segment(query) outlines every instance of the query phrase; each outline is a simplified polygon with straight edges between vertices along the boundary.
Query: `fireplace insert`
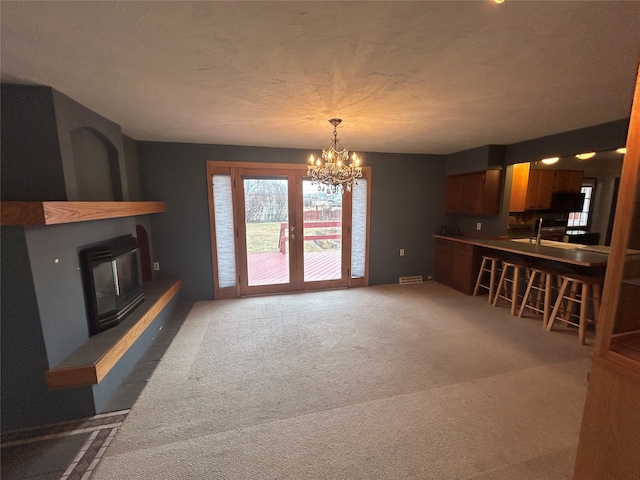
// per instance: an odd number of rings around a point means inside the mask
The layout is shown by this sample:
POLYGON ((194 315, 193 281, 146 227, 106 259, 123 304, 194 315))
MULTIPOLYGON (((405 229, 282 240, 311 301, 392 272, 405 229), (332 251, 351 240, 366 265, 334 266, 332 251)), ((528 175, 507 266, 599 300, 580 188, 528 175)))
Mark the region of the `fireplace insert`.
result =
POLYGON ((116 325, 140 304, 144 300, 143 293, 139 250, 136 238, 131 235, 119 237, 80 250, 80 256, 87 314, 90 335, 94 335, 116 325))

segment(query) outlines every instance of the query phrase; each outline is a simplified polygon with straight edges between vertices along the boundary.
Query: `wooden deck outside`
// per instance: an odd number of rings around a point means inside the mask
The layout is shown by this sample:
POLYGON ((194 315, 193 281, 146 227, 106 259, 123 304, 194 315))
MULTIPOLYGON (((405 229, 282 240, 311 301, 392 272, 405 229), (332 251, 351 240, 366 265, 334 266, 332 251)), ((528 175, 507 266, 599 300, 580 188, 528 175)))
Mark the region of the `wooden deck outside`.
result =
MULTIPOLYGON (((249 286, 289 283, 289 269, 288 254, 276 253, 261 253, 248 255, 248 274, 249 286)), ((305 276, 305 282, 339 279, 341 275, 341 251, 304 252, 305 276)))

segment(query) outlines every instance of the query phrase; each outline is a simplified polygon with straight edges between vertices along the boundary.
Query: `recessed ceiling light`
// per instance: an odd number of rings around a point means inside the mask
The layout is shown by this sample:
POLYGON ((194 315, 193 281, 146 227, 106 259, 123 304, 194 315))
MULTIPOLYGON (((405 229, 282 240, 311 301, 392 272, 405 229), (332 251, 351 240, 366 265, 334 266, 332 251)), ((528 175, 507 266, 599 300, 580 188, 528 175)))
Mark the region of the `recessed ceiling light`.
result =
POLYGON ((542 163, 548 165, 554 164, 559 161, 560 158, 558 157, 549 157, 551 158, 546 158, 541 160, 542 163))
POLYGON ((596 154, 596 152, 588 152, 586 153, 576 154, 575 157, 581 160, 586 160, 591 158, 595 156, 596 154))
POLYGON ((495 0, 493 1, 497 4, 500 4, 504 3, 505 0, 495 0))
POLYGON ((622 154, 626 154, 626 148, 618 148, 616 151, 617 153, 622 154))

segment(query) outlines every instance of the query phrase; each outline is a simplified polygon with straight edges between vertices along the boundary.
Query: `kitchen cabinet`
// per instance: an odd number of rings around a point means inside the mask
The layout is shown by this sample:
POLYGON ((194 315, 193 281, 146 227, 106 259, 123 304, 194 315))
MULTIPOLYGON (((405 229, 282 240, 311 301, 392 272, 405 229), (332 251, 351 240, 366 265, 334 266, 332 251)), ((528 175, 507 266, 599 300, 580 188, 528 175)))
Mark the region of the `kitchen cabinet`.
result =
POLYGON ((439 283, 446 285, 468 295, 472 295, 479 268, 479 256, 474 254, 474 249, 473 245, 440 238, 435 238, 435 246, 434 279, 439 283))
POLYGON ((463 174, 447 176, 446 182, 445 199, 445 213, 484 216, 497 215, 499 212, 499 205, 501 185, 501 170, 487 170, 463 174))
POLYGON ((583 171, 577 170, 556 170, 555 173, 553 191, 556 192, 575 192, 579 193, 581 191, 583 176, 583 171))
POLYGON ((545 210, 551 208, 551 201, 554 192, 580 192, 582 186, 583 172, 579 170, 537 170, 529 169, 529 163, 513 165, 510 204, 509 212, 523 212, 527 210, 545 210))
POLYGON ((530 170, 527 190, 525 210, 541 210, 550 208, 554 186, 555 172, 550 170, 530 170))
POLYGON ((460 213, 463 209, 463 187, 464 177, 461 175, 452 175, 446 177, 445 198, 445 213, 460 213))
POLYGON ((526 205, 527 190, 530 168, 530 164, 529 162, 512 165, 512 178, 510 202, 509 212, 524 212, 526 205))

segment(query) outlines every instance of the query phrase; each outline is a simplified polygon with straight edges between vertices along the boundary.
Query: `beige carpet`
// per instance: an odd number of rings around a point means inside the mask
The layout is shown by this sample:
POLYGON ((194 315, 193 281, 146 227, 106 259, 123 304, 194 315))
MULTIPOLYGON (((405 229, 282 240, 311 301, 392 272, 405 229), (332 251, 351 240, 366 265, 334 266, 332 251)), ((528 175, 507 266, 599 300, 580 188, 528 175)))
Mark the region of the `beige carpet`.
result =
POLYGON ((484 297, 468 297, 434 282, 416 285, 397 285, 196 303, 94 474, 92 480, 147 479, 567 479, 571 477, 586 389, 590 347, 578 345, 576 331, 544 332, 539 319, 511 317, 507 308, 493 308, 484 297))

